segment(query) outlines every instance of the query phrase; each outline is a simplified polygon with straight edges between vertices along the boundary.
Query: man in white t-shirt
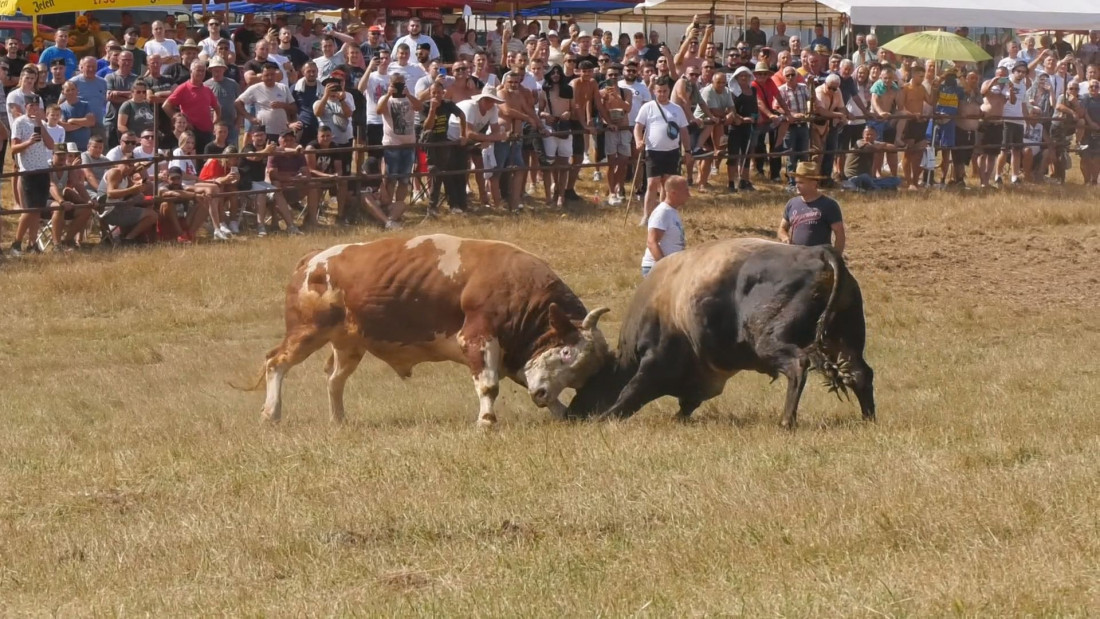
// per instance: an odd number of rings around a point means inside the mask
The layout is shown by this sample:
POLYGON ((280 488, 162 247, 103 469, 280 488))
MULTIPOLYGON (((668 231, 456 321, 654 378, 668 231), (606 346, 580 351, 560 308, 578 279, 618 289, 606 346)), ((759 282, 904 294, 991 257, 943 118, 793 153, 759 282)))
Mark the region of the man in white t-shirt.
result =
POLYGON ((641 269, 643 277, 647 276, 656 263, 669 255, 685 250, 686 241, 682 222, 679 211, 691 196, 686 177, 676 175, 667 177, 664 185, 665 199, 651 213, 647 222, 647 238, 646 249, 641 262, 641 269))
POLYGON ((177 43, 173 40, 166 37, 166 31, 164 23, 160 21, 156 21, 152 23, 153 39, 148 40, 145 44, 143 49, 147 56, 159 55, 162 61, 161 68, 161 75, 166 74, 172 65, 181 61, 180 52, 177 43))
MULTIPOLYGON (((469 154, 475 170, 485 168, 482 154, 483 149, 508 138, 503 131, 499 122, 498 106, 505 101, 493 94, 483 93, 475 95, 470 99, 456 104, 466 117, 466 136, 469 146, 469 154)), ((449 120, 447 138, 453 142, 461 137, 461 123, 457 116, 452 115, 449 120)), ((482 204, 489 204, 484 174, 474 174, 482 204)))
POLYGON ((636 150, 644 149, 647 181, 643 218, 639 225, 644 225, 659 200, 659 196, 666 178, 680 173, 682 148, 685 168, 690 170, 693 163, 687 129, 688 122, 681 106, 670 101, 672 82, 670 76, 660 76, 654 86, 654 100, 644 104, 639 110, 634 125, 634 139, 636 150), (673 123, 678 129, 670 129, 673 123))
POLYGON ((405 82, 412 88, 418 83, 420 79, 427 75, 426 71, 416 64, 409 61, 411 54, 411 48, 403 44, 399 44, 394 48, 397 62, 391 62, 388 67, 387 72, 390 76, 399 73, 405 77, 405 82))
MULTIPOLYGON (((407 26, 408 34, 398 39, 395 43, 393 49, 402 44, 406 44, 410 50, 417 49, 420 44, 428 44, 430 47, 429 60, 440 59, 440 52, 434 40, 429 36, 421 33, 421 22, 419 18, 413 17, 408 21, 407 26)), ((415 84, 415 80, 411 83, 415 84)))
POLYGON ((296 120, 292 123, 290 119, 297 119, 297 108, 291 92, 287 86, 277 81, 280 70, 274 62, 267 61, 264 65, 261 75, 262 81, 247 88, 236 100, 238 118, 244 118, 254 125, 259 124, 263 125, 270 140, 276 139, 289 129, 297 130, 302 125, 296 120), (255 114, 251 114, 245 109, 249 106, 254 106, 255 114))
POLYGON ((42 216, 48 214, 47 208, 50 197, 50 171, 55 143, 64 143, 65 128, 48 126, 44 121, 44 115, 39 95, 29 94, 24 97, 25 114, 14 119, 11 128, 11 152, 15 155, 19 170, 24 174, 20 179, 19 186, 22 196, 21 207, 33 211, 22 215, 17 223, 16 236, 11 248, 11 255, 17 256, 22 254, 22 241, 27 238, 32 244, 37 239, 42 216))

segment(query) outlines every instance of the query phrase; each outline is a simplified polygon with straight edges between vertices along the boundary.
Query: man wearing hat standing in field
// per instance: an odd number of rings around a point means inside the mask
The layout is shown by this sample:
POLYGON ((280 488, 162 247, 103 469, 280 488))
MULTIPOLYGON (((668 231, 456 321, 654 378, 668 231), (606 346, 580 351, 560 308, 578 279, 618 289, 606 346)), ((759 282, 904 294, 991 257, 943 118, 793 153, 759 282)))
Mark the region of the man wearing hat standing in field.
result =
POLYGON ((788 202, 778 229, 778 237, 781 242, 796 245, 813 246, 831 244, 842 254, 846 244, 846 232, 839 204, 819 191, 819 182, 825 178, 818 171, 817 165, 810 160, 798 163, 794 174, 797 194, 788 202))

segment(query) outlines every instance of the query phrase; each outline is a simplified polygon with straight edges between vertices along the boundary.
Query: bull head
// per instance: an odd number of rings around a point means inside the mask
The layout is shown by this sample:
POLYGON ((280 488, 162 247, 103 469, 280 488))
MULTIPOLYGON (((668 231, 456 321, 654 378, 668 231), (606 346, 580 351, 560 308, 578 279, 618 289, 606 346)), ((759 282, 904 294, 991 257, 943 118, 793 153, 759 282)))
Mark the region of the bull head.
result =
POLYGON ((528 361, 524 368, 524 374, 529 393, 538 407, 549 407, 554 415, 561 417, 565 415, 565 407, 558 399, 565 388, 578 388, 603 366, 609 352, 607 342, 598 327, 599 318, 610 310, 605 307, 591 310, 579 325, 572 321, 558 305, 553 303, 549 305, 550 345, 528 361))

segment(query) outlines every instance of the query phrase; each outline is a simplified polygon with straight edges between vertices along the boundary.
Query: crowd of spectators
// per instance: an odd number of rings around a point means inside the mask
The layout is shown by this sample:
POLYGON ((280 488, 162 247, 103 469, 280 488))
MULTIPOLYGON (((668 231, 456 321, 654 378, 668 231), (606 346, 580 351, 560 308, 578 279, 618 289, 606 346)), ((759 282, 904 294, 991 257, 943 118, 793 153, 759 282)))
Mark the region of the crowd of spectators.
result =
POLYGON ((170 19, 136 25, 126 17, 118 32, 107 32, 86 15, 30 50, 9 38, 0 61, 7 110, 0 117, 0 172, 10 150, 18 173, 11 186, 20 215, 9 246, 12 255, 43 247, 67 252, 84 244, 93 215, 113 245, 158 241, 193 243, 197 237, 225 240, 242 234, 303 233, 327 220, 342 225, 372 221, 388 229, 399 228, 408 204, 425 200, 429 216, 439 213, 444 193, 455 215, 477 207, 518 211, 532 206, 537 194, 549 209, 581 199, 575 188, 580 174, 591 174, 613 206, 634 189, 643 194, 646 217, 659 202, 667 178, 683 174, 689 185, 706 191, 724 167, 728 193, 754 191, 754 181, 783 184, 794 191, 797 164, 812 158, 828 185, 867 190, 974 184, 984 187, 1042 181, 1063 182, 1075 153, 1086 183, 1095 185, 1100 174, 1100 31, 1077 50, 1058 32, 1002 41, 980 40, 994 58, 981 64, 894 57, 870 33, 834 43, 820 23, 806 44, 779 22, 769 36, 755 17, 736 44, 725 51, 714 39, 714 26, 694 22, 680 41, 667 45, 656 32, 585 31, 575 22, 503 20, 482 38, 461 19, 428 35, 416 17, 398 26, 363 23, 347 13, 338 23, 248 17, 235 29, 215 15, 190 25, 170 19))

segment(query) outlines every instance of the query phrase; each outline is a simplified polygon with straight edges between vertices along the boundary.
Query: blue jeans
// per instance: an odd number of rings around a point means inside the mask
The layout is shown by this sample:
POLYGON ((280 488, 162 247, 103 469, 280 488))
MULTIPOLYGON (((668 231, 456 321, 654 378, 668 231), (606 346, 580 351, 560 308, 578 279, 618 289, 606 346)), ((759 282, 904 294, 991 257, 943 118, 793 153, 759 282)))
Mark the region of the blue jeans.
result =
MULTIPOLYGON (((809 127, 805 124, 799 125, 792 125, 789 129, 784 142, 784 149, 797 153, 803 151, 809 150, 809 127)), ((788 157, 787 171, 790 178, 790 184, 794 184, 793 175, 798 163, 806 158, 807 155, 793 154, 788 157)))
POLYGON ((899 177, 894 177, 874 178, 867 174, 860 174, 847 180, 846 183, 850 183, 853 188, 863 191, 890 190, 896 190, 901 184, 903 180, 899 177))

